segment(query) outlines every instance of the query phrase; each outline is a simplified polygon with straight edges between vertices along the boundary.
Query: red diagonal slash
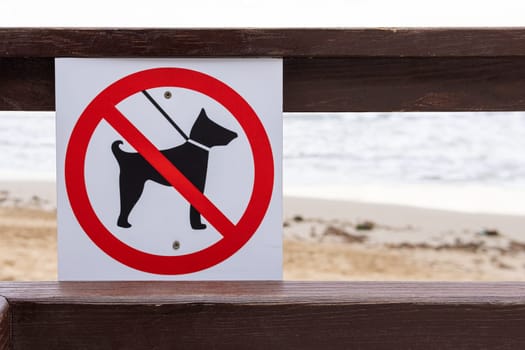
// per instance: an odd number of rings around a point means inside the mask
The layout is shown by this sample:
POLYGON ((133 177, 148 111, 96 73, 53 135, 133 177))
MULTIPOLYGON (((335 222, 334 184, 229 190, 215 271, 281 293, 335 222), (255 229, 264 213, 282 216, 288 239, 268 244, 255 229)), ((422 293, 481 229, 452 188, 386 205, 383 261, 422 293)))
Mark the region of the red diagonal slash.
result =
POLYGON ((161 153, 117 108, 113 107, 108 109, 104 119, 138 152, 187 200, 192 205, 206 218, 206 220, 224 237, 235 232, 236 226, 200 191, 161 153))

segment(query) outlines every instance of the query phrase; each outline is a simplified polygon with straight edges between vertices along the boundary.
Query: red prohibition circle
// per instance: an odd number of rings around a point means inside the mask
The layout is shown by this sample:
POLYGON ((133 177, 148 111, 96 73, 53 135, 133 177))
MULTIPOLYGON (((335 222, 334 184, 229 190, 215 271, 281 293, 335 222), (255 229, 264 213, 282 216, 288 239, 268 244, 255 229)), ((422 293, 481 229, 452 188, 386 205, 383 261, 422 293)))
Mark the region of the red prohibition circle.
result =
POLYGON ((167 67, 144 70, 127 76, 113 83, 94 98, 80 116, 71 134, 67 148, 65 160, 65 181, 67 194, 74 214, 83 230, 99 248, 114 259, 127 266, 148 273, 167 275, 185 274, 200 271, 216 265, 230 257, 245 245, 253 235, 261 223, 269 206, 273 190, 274 176, 273 156, 268 136, 257 114, 244 98, 229 86, 217 79, 204 73, 182 68, 167 67), (218 102, 234 116, 246 135, 253 155, 254 177, 253 187, 249 202, 240 220, 228 228, 228 232, 222 232, 223 238, 209 247, 193 253, 177 256, 167 256, 151 254, 134 248, 117 239, 105 226, 97 216, 89 200, 85 179, 85 162, 88 145, 95 130, 108 113, 116 108, 117 104, 128 97, 145 90, 160 87, 172 87, 189 89, 204 94, 218 102))

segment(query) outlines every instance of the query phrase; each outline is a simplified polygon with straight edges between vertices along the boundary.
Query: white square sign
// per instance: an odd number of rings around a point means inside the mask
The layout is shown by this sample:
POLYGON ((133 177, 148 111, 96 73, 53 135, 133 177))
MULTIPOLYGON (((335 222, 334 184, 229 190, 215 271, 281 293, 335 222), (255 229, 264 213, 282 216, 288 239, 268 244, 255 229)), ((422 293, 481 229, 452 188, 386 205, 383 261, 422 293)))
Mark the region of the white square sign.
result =
POLYGON ((282 59, 74 59, 56 59, 57 160, 59 280, 276 280, 282 277, 282 59))

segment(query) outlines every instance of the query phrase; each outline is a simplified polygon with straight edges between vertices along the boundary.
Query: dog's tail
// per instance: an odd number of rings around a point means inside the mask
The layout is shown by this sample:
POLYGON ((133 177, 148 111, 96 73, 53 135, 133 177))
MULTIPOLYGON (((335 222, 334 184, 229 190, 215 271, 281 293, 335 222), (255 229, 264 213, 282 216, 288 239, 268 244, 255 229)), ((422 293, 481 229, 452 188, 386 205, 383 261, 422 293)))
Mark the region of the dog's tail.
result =
POLYGON ((121 157, 124 152, 121 150, 119 146, 123 144, 123 141, 119 140, 112 142, 111 148, 112 152, 117 160, 118 161, 120 162, 121 157))

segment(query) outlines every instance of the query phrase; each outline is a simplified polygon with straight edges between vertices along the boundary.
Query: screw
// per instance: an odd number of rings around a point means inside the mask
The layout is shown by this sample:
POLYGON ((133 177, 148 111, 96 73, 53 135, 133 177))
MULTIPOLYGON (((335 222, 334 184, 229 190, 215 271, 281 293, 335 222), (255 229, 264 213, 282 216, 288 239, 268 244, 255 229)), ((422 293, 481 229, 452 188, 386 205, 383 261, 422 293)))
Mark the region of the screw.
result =
POLYGON ((172 97, 172 93, 170 91, 166 91, 164 94, 164 96, 166 99, 170 99, 172 97))
POLYGON ((175 242, 174 240, 173 246, 172 246, 174 250, 178 250, 180 247, 180 242, 176 240, 175 242))

